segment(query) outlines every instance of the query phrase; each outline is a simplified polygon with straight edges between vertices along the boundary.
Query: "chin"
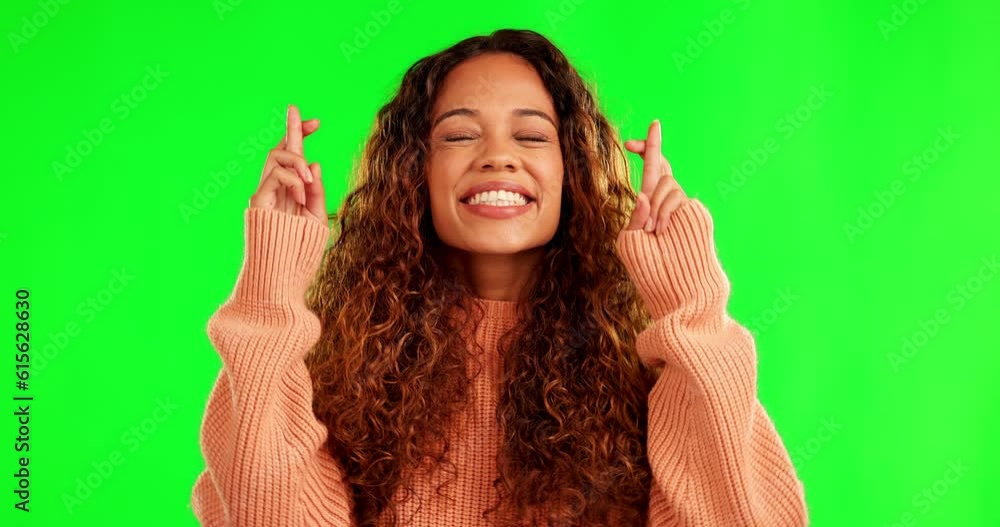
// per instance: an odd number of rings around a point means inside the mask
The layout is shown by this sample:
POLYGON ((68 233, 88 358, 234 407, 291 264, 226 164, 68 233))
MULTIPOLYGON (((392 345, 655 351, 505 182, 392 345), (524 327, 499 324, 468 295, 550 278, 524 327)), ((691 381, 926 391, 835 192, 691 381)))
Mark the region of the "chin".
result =
POLYGON ((485 255, 508 255, 523 252, 536 247, 532 244, 521 242, 497 242, 487 243, 476 243, 470 244, 466 250, 471 253, 485 255))

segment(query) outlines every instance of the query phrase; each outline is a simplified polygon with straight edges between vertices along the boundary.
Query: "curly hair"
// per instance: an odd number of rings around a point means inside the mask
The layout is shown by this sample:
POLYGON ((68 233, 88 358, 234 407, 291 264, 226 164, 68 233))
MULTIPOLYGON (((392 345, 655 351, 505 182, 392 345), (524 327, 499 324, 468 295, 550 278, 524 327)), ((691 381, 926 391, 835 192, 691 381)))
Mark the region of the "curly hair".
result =
POLYGON ((516 308, 523 323, 500 339, 503 372, 496 415, 503 437, 497 460, 496 503, 483 514, 501 524, 590 525, 614 520, 623 526, 645 523, 651 474, 646 456, 647 397, 658 373, 644 365, 633 350, 638 333, 650 325, 650 316, 617 255, 614 241, 627 223, 635 198, 619 137, 600 110, 587 86, 559 48, 534 31, 503 29, 489 35, 469 38, 411 65, 394 97, 380 109, 356 169, 355 185, 336 214, 331 214, 336 235, 307 294, 307 305, 319 316, 324 332, 305 358, 314 386, 314 413, 328 427, 328 451, 341 465, 354 500, 354 520, 361 526, 398 522, 395 497, 411 495, 413 470, 425 463, 448 468, 448 431, 453 418, 467 404, 469 353, 461 332, 454 331, 452 313, 459 312, 464 322, 478 323, 484 314, 470 298, 471 290, 446 268, 438 250, 442 245, 431 222, 427 177, 431 108, 448 72, 464 60, 486 53, 513 53, 529 61, 537 71, 554 102, 565 169, 561 214, 556 234, 545 247, 538 273, 516 308))

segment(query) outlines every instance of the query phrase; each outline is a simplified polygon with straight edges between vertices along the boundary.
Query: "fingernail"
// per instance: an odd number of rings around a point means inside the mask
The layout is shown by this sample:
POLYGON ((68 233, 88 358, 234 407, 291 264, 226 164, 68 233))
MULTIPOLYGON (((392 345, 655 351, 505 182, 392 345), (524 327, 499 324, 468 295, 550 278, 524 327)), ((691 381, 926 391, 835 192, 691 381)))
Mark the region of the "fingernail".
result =
POLYGON ((644 230, 648 232, 652 232, 654 225, 654 221, 651 215, 647 220, 644 226, 644 230))

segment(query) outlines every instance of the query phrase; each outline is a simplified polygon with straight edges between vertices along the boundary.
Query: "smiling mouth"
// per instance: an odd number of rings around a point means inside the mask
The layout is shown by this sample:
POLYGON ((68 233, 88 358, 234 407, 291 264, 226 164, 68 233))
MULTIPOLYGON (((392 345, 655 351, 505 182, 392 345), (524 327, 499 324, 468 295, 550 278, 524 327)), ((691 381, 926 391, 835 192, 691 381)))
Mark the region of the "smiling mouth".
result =
POLYGON ((465 197, 459 199, 460 203, 472 206, 480 205, 498 207, 506 207, 511 206, 520 207, 528 205, 536 200, 527 193, 516 190, 509 190, 501 188, 468 193, 465 197))
POLYGON ((496 179, 482 182, 465 189, 459 197, 459 202, 466 205, 473 206, 481 205, 495 207, 523 207, 533 203, 537 200, 531 195, 531 191, 523 185, 511 180, 503 179, 496 179))
POLYGON ((488 202, 477 202, 469 203, 468 200, 460 200, 461 209, 475 216, 495 220, 506 220, 521 216, 534 209, 534 200, 525 199, 524 203, 505 200, 500 200, 488 202))
POLYGON ((487 207, 523 207, 532 204, 535 200, 526 196, 514 193, 502 192, 492 193, 486 192, 484 196, 478 194, 458 201, 467 205, 477 205, 487 207))

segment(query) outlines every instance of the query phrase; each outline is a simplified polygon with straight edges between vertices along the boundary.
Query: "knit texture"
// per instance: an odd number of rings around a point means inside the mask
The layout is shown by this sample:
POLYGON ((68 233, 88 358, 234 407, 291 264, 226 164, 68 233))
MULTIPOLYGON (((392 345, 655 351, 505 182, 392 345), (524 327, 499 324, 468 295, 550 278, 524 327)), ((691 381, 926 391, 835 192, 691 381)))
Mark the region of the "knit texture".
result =
MULTIPOLYGON (((755 345, 750 333, 726 314, 730 286, 716 256, 711 217, 699 200, 689 200, 672 213, 665 234, 625 231, 617 239, 618 252, 655 322, 638 336, 636 351, 645 363, 664 368, 649 396, 647 453, 653 473, 648 526, 653 527, 737 526, 798 527, 808 524, 803 488, 769 416, 757 399, 755 345)), ((318 222, 276 211, 252 208, 245 211, 245 258, 232 295, 208 321, 207 334, 222 360, 222 368, 208 401, 200 437, 206 466, 193 485, 192 511, 204 526, 260 527, 351 526, 351 499, 338 466, 325 449, 326 429, 312 414, 312 386, 302 357, 320 336, 319 318, 305 307, 304 292, 317 271, 331 231, 318 222)), ((466 335, 482 346, 470 393, 470 404, 452 427, 450 459, 458 474, 422 473, 414 480, 415 493, 399 507, 402 524, 416 527, 486 526, 482 513, 496 500, 492 482, 498 473, 495 462, 500 436, 495 414, 501 361, 497 351, 498 338, 517 323, 515 302, 476 299, 487 313, 481 324, 466 335), (457 477, 440 494, 434 491, 443 478, 457 477)))

